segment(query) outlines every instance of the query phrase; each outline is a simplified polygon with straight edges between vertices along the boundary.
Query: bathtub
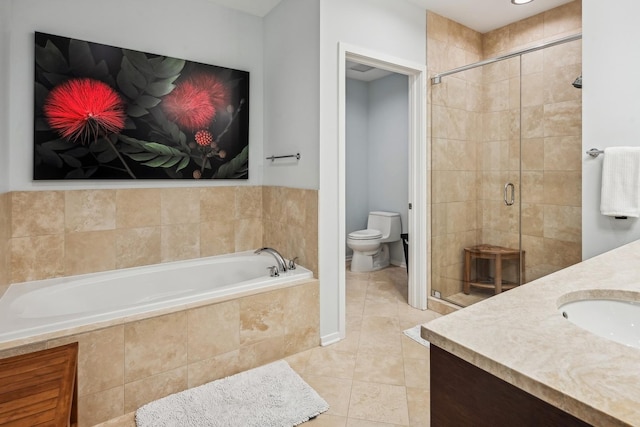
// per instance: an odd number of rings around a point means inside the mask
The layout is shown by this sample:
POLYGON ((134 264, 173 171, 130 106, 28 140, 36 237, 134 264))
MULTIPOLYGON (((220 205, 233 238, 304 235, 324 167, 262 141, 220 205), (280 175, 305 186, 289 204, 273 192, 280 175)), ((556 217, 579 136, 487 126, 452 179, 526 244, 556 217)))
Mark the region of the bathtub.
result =
POLYGON ((124 322, 150 317, 158 314, 176 311, 285 286, 303 279, 313 278, 312 272, 300 266, 277 277, 269 277, 268 267, 275 265, 275 259, 267 254, 256 255, 251 251, 233 254, 110 271, 13 284, 0 299, 0 344, 15 341, 22 343, 33 341, 44 335, 55 336, 57 332, 76 329, 87 325, 106 326, 120 320, 124 322))

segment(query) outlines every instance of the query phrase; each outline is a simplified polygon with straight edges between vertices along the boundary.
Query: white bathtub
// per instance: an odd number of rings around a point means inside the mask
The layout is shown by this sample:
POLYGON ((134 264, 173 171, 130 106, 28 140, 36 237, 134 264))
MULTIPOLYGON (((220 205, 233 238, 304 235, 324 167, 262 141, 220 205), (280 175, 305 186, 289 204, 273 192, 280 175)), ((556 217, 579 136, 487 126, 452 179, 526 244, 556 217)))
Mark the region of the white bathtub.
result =
POLYGON ((275 259, 269 254, 256 255, 249 251, 240 253, 103 272, 13 284, 0 299, 0 343, 28 338, 93 324, 121 319, 139 317, 143 314, 173 308, 186 308, 225 299, 232 295, 244 295, 312 277, 312 272, 300 266, 277 277, 269 277, 268 267, 275 265, 275 259))

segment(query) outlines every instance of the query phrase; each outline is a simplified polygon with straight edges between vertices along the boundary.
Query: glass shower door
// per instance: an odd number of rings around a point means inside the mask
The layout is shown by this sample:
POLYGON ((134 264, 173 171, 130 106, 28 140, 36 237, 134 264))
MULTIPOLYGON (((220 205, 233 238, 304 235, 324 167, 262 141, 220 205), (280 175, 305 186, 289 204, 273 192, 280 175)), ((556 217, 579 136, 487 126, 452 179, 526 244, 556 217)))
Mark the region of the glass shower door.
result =
POLYGON ((521 217, 520 58, 516 57, 444 77, 441 82, 431 86, 432 195, 431 236, 432 270, 431 295, 464 307, 521 283, 521 217))

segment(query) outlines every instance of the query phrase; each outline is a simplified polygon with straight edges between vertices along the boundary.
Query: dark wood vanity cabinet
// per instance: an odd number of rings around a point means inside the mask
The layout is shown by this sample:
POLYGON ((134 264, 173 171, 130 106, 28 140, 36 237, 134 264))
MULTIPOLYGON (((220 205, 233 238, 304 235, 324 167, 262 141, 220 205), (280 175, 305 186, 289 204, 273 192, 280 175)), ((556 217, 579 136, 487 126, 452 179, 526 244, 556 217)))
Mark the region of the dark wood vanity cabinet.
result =
POLYGON ((480 427, 522 427, 526 426, 537 427, 557 427, 589 426, 591 425, 510 384, 432 344, 430 348, 431 414, 431 427, 463 427, 467 426, 480 427))

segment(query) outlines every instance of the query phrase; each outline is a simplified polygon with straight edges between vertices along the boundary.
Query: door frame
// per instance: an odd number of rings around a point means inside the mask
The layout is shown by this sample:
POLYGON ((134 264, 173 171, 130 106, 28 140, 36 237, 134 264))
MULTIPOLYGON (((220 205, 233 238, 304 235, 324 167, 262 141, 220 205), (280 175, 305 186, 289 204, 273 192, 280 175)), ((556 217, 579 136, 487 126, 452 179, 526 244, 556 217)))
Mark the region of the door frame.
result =
MULTIPOLYGON (((427 100, 426 66, 382 53, 345 43, 339 43, 338 78, 338 127, 339 135, 338 158, 338 210, 339 216, 338 229, 338 249, 339 265, 344 265, 346 257, 346 168, 345 164, 346 142, 346 66, 347 60, 408 76, 408 92, 409 104, 408 115, 409 141, 408 202, 412 207, 408 212, 409 249, 408 288, 408 302, 412 307, 423 310, 427 309, 428 284, 427 265, 428 204, 427 169, 428 164, 427 117, 427 100)), ((345 268, 339 268, 339 299, 340 331, 341 337, 345 337, 345 311, 346 279, 345 268)))

